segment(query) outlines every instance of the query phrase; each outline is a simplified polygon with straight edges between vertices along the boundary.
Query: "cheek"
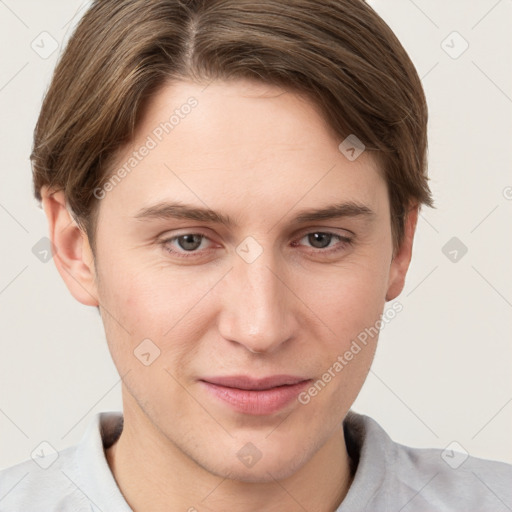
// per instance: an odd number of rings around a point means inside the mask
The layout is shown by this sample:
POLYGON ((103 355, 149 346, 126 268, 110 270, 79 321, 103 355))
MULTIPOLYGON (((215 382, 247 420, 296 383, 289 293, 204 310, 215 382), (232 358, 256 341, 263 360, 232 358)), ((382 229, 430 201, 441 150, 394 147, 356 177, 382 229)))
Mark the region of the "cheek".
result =
POLYGON ((155 367, 162 366, 165 358, 167 368, 171 366, 182 368, 193 355, 196 348, 195 340, 201 339, 205 325, 203 320, 198 321, 198 313, 204 319, 206 315, 202 299, 215 283, 214 275, 204 279, 190 271, 178 271, 168 268, 149 267, 145 261, 134 262, 125 257, 110 261, 110 266, 104 265, 101 276, 100 301, 103 308, 103 321, 106 335, 111 353, 118 370, 122 374, 130 370, 140 370, 140 361, 135 357, 146 347, 151 356, 155 353, 165 354, 165 357, 155 359, 155 367))
POLYGON ((202 286, 200 280, 196 279, 191 275, 173 268, 151 263, 152 258, 130 258, 129 254, 122 255, 110 253, 110 258, 103 262, 101 280, 103 285, 100 291, 102 304, 111 311, 117 313, 116 318, 129 332, 139 332, 143 329, 145 337, 151 335, 160 338, 179 321, 190 307, 190 303, 200 299, 202 286))
POLYGON ((201 286, 183 286, 183 291, 179 294, 174 285, 181 280, 176 274, 163 280, 163 272, 154 272, 141 266, 131 275, 128 270, 130 266, 120 263, 103 277, 104 289, 101 302, 104 307, 103 322, 110 352, 115 365, 129 393, 147 413, 155 414, 155 411, 168 409, 168 404, 172 402, 177 410, 183 410, 190 405, 180 383, 185 381, 181 372, 182 368, 187 368, 196 355, 197 345, 194 341, 201 339, 201 334, 192 320, 194 315, 187 314, 204 293, 201 286))
MULTIPOLYGON (((317 283, 316 294, 309 294, 311 307, 317 313, 328 330, 321 329, 326 334, 317 341, 317 352, 319 359, 317 379, 301 398, 303 404, 324 417, 326 424, 334 425, 343 417, 363 386, 375 353, 379 332, 379 321, 384 307, 387 276, 385 268, 379 264, 372 266, 369 261, 365 263, 346 265, 343 269, 339 268, 337 272, 332 272, 320 290, 317 283)), ((316 416, 312 411, 310 416, 316 416)))
POLYGON ((332 348, 342 350, 355 337, 362 331, 374 325, 382 313, 385 303, 385 297, 387 286, 388 273, 382 259, 362 258, 329 269, 324 276, 317 276, 313 279, 303 280, 302 296, 307 297, 307 302, 330 329, 331 335, 327 339, 332 340, 332 348))

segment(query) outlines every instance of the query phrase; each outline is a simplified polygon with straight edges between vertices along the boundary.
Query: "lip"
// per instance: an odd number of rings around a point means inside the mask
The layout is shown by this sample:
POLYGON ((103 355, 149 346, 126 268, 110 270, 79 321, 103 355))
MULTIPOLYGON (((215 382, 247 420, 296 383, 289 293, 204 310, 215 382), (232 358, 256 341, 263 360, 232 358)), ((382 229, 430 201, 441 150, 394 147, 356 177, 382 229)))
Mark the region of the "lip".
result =
POLYGON ((293 400, 313 379, 288 375, 275 375, 257 379, 241 375, 236 376, 208 377, 199 380, 200 384, 212 395, 238 412, 253 415, 267 415, 281 410, 293 400))

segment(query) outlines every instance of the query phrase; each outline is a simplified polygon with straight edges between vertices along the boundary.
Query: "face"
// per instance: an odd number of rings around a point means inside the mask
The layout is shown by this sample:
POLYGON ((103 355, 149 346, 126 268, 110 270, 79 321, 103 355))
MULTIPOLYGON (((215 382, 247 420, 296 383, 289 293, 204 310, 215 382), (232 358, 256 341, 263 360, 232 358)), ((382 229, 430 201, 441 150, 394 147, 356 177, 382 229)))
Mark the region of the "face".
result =
POLYGON ((126 168, 120 179, 96 193, 101 196, 98 222, 95 279, 92 290, 99 303, 111 354, 123 381, 124 415, 176 448, 213 474, 249 481, 269 481, 270 477, 286 478, 307 462, 334 435, 361 388, 373 358, 377 336, 369 337, 357 352, 352 341, 378 322, 387 298, 394 298, 403 285, 407 257, 393 259, 390 213, 386 184, 379 169, 367 151, 351 162, 338 148, 341 141, 333 135, 314 106, 302 97, 270 86, 243 81, 216 82, 206 86, 182 81, 165 87, 151 100, 132 143, 119 156, 114 169, 126 168), (338 205, 337 215, 309 215, 338 205), (171 128, 163 124, 178 109, 171 128), (190 208, 210 211, 187 216, 190 208))

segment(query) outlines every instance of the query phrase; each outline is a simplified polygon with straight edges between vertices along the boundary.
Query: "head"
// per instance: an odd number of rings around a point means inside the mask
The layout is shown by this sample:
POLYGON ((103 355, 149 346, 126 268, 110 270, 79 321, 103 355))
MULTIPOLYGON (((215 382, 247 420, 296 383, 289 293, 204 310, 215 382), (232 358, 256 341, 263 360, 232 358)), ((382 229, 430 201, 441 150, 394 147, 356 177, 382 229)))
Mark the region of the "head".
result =
POLYGON ((296 0, 292 2, 231 0, 106 0, 94 2, 79 24, 57 66, 36 127, 32 157, 35 197, 42 201, 57 251, 54 260, 72 295, 81 303, 99 308, 112 358, 123 380, 123 401, 130 414, 210 472, 255 481, 288 476, 311 458, 339 426, 363 384, 371 364, 378 335, 369 336, 356 352, 353 342, 378 323, 386 302, 400 295, 409 263, 419 207, 433 204, 426 177, 427 109, 420 81, 408 55, 385 23, 361 0, 334 1, 296 0), (269 414, 243 414, 210 395, 202 380, 212 377, 242 375, 259 378, 280 374, 294 375, 310 381, 302 397, 269 414), (242 464, 235 453, 250 441, 264 456, 250 469, 242 464), (323 211, 338 205, 337 215, 323 211), (354 356, 340 361, 348 350, 354 356))

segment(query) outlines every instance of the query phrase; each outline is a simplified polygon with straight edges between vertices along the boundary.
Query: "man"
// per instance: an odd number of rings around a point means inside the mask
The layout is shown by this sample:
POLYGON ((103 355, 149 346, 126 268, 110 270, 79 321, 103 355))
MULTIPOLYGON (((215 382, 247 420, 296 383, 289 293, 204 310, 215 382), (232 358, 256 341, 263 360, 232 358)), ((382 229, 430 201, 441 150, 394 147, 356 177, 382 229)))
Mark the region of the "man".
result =
POLYGON ((79 445, 67 449, 45 470, 28 461, 0 472, 0 510, 203 511, 506 510, 512 506, 510 465, 470 458, 455 470, 443 462, 439 450, 419 450, 394 443, 374 420, 349 411, 368 374, 376 347, 378 333, 386 303, 400 295, 409 265, 419 207, 433 204, 426 178, 426 106, 421 84, 409 58, 386 24, 363 1, 130 0, 95 1, 73 35, 56 70, 36 127, 33 155, 35 192, 47 215, 57 268, 73 296, 81 303, 99 308, 112 358, 123 380, 123 413, 99 413, 79 445))

